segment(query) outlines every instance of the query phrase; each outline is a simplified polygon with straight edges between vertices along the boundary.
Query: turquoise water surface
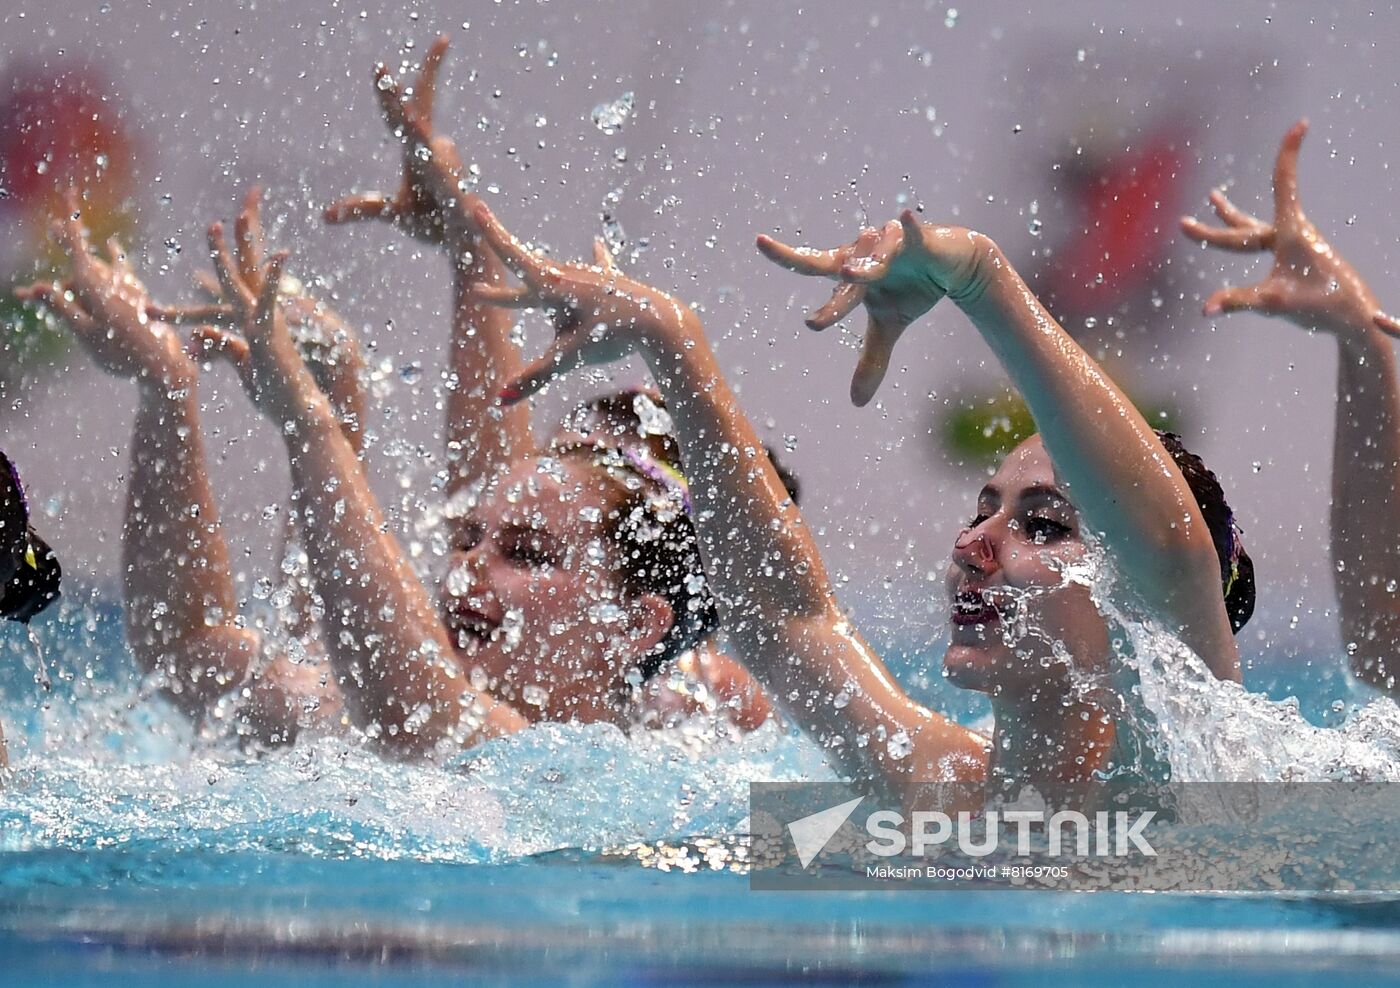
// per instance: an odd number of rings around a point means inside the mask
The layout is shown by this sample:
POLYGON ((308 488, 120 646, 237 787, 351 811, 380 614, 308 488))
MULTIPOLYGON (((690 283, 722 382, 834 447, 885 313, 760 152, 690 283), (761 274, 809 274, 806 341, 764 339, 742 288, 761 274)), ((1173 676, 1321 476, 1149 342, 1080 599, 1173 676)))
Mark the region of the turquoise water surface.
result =
MULTIPOLYGON (((787 983, 791 982, 1033 984, 1094 980, 1176 983, 1187 970, 1196 984, 1311 983, 1326 976, 1376 984, 1400 967, 1400 897, 1011 892, 1007 891, 749 892, 740 841, 750 779, 827 778, 819 750, 776 729, 706 747, 692 737, 627 738, 609 727, 548 726, 495 742, 451 767, 395 765, 345 742, 326 740, 252 759, 221 738, 198 739, 159 701, 141 698, 110 605, 70 600, 40 634, 54 672, 55 689, 42 710, 23 635, 7 634, 0 669, 0 703, 15 762, 0 808, 0 983, 41 984, 410 984, 440 979, 549 984, 787 983)), ((1355 698, 1345 676, 1292 660, 1254 665, 1251 687, 1299 697, 1309 718, 1325 723, 1355 698)), ((920 649, 897 668, 904 681, 924 683, 932 701, 973 720, 984 711, 941 685, 920 649)), ((1381 832, 1380 847, 1400 846, 1381 832)))

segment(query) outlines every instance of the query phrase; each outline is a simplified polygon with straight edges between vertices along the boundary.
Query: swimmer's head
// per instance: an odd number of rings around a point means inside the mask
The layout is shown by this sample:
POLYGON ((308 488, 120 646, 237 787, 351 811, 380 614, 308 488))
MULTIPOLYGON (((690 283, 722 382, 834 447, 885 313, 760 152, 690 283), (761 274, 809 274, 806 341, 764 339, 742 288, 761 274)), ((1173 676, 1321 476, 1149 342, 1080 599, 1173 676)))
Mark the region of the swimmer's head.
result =
POLYGON ((0 452, 0 616, 25 623, 48 607, 59 595, 61 569, 52 548, 30 527, 27 501, 18 473, 8 458, 0 452))
MULTIPOLYGON (((1034 435, 1013 450, 981 491, 970 519, 956 540, 947 579, 951 607, 952 641, 945 658, 945 675, 957 685, 995 695, 1005 693, 1063 692, 1078 676, 1102 674, 1113 649, 1108 624, 1091 597, 1092 556, 1083 536, 1078 512, 1058 488, 1053 467, 1039 437, 1034 435)), ((1185 476, 1209 525, 1221 560, 1222 590, 1233 627, 1238 631, 1253 610, 1254 572, 1215 476, 1173 436, 1162 433, 1162 441, 1185 476)))
POLYGON ((634 686, 708 634, 716 622, 716 608, 704 577, 695 530, 687 513, 688 493, 675 463, 652 455, 657 443, 612 446, 563 435, 545 455, 517 460, 492 481, 458 525, 459 538, 443 593, 444 612, 466 669, 531 717, 554 720, 614 718, 634 686))

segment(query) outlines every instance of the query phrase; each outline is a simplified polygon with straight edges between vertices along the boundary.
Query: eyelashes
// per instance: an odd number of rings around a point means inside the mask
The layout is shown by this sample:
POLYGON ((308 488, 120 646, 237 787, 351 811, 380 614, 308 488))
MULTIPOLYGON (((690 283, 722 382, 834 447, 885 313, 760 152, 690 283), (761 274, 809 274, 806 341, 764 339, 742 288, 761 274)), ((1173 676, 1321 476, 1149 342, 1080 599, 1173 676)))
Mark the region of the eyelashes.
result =
MULTIPOLYGON (((1040 544, 1059 540, 1072 534, 1074 529, 1069 525, 1055 519, 1039 516, 1031 516, 1020 522, 1023 529, 1033 542, 1040 544)), ((980 512, 965 524, 965 529, 974 529, 988 520, 992 516, 984 512, 980 512)))

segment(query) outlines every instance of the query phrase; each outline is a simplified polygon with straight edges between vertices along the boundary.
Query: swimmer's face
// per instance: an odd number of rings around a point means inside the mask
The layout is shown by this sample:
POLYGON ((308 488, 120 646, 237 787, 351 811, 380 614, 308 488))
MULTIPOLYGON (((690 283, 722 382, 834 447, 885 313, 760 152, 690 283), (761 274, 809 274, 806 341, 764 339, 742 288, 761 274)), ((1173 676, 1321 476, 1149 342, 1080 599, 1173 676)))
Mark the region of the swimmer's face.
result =
POLYGON ((443 614, 465 673, 532 719, 594 721, 614 717, 626 673, 670 628, 671 610, 662 597, 626 595, 617 577, 621 551, 608 534, 607 519, 620 500, 619 486, 600 469, 577 456, 519 460, 488 485, 473 512, 457 523, 457 543, 442 593, 443 614))
POLYGON ((1108 655, 1108 628, 1086 585, 1065 580, 1064 568, 1086 562, 1089 550, 1083 541, 1077 512, 1061 493, 1050 460, 1038 437, 1031 437, 1013 451, 981 491, 969 521, 956 540, 947 578, 953 640, 944 661, 945 675, 958 686, 995 695, 1030 694, 1042 689, 1059 694, 1070 682, 1071 664, 1082 673, 1098 672, 1108 655))

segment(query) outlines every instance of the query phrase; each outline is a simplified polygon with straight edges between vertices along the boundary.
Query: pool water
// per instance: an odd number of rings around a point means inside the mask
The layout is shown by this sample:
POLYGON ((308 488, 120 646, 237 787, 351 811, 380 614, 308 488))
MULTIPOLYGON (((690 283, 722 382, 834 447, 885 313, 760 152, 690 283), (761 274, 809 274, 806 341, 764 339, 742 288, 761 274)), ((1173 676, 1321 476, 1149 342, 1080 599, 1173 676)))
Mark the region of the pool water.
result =
MULTIPOLYGON (((396 765, 344 741, 321 740, 253 760, 222 739, 199 739, 157 700, 142 698, 120 638, 116 609, 99 597, 68 602, 41 634, 56 680, 43 710, 23 636, 7 632, 0 669, 0 705, 15 763, 0 805, 0 984, 322 984, 404 984, 469 978, 474 983, 607 984, 961 983, 1010 985, 1091 981, 1178 983, 1186 970, 1197 984, 1298 984, 1336 977, 1377 984, 1400 968, 1400 897, 1381 895, 1214 895, 980 891, 750 892, 737 833, 747 813, 748 781, 829 778, 819 749, 774 727, 736 741, 700 744, 691 733, 626 738, 611 727, 549 725, 489 744, 451 766, 396 765)), ((1356 699, 1345 677, 1297 661, 1254 664, 1250 687, 1297 696, 1307 716, 1324 723, 1356 699)), ((931 701, 973 720, 986 712, 941 685, 923 649, 909 649, 896 670, 906 682, 923 683, 931 701)))

